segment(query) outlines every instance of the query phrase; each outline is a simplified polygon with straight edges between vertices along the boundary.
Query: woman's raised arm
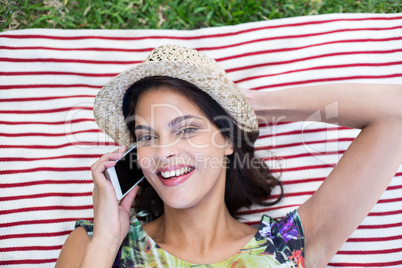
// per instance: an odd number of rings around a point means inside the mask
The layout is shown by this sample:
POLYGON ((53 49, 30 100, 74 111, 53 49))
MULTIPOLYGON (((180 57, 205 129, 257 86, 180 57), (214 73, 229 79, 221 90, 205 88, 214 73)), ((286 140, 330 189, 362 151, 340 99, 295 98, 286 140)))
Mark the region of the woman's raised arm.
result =
POLYGON ((127 147, 123 146, 114 152, 105 154, 91 166, 92 175, 94 182, 94 189, 92 194, 94 209, 94 216, 93 235, 91 240, 83 227, 80 227, 74 230, 67 239, 60 253, 58 260, 56 264, 56 268, 69 267, 111 267, 121 244, 128 232, 130 222, 129 221, 131 205, 139 188, 135 187, 118 203, 112 184, 108 181, 104 175, 105 169, 114 166, 116 162, 123 154, 127 147))
POLYGON ((257 115, 261 119, 273 122, 280 117, 287 121, 298 121, 311 120, 310 116, 319 110, 321 114, 320 121, 333 123, 333 115, 337 114, 337 123, 344 126, 362 129, 359 135, 352 143, 342 157, 337 165, 311 198, 304 203, 299 209, 300 214, 306 239, 306 267, 324 267, 366 216, 381 196, 394 176, 402 160, 402 85, 341 84, 325 85, 294 88, 271 92, 259 92, 245 91, 257 115))

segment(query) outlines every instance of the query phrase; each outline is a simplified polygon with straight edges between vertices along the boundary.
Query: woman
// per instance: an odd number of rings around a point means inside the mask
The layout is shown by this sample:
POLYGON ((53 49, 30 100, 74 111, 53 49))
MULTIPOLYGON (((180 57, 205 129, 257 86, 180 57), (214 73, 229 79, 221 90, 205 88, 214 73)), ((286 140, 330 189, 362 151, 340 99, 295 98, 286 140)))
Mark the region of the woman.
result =
POLYGON ((296 88, 273 92, 244 91, 253 108, 215 61, 194 50, 173 46, 164 46, 154 50, 144 63, 127 70, 108 83, 99 93, 94 106, 95 118, 102 129, 121 144, 128 145, 137 140, 138 159, 147 180, 158 196, 151 191, 149 198, 142 198, 141 209, 147 210, 155 219, 141 227, 138 221, 129 227, 129 210, 139 188, 133 189, 118 205, 113 188, 103 175, 105 169, 112 166, 126 149, 125 145, 114 153, 105 154, 92 167, 94 183, 94 223, 77 222, 79 227, 72 232, 64 245, 57 264, 58 267, 110 267, 118 261, 121 266, 148 267, 189 267, 198 264, 212 264, 208 267, 324 267, 372 208, 388 185, 402 160, 402 128, 401 87, 394 85, 330 85, 296 88), (235 219, 237 208, 256 202, 262 204, 278 181, 269 174, 265 165, 258 161, 256 166, 238 166, 242 163, 252 164, 254 159, 252 145, 258 132, 256 117, 270 121, 279 116, 286 116, 288 121, 306 120, 310 115, 336 101, 338 102, 338 119, 340 125, 363 129, 336 166, 313 196, 297 209, 277 222, 264 215, 258 229, 239 222, 235 219))

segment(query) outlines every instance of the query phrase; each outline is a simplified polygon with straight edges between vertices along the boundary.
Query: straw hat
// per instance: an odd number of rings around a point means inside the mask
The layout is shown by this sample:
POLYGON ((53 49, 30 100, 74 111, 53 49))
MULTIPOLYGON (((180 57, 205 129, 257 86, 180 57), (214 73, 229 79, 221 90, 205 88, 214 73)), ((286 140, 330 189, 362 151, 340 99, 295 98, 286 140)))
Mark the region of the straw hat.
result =
POLYGON ((154 49, 145 61, 130 68, 124 71, 109 81, 98 93, 94 102, 94 116, 97 123, 101 129, 121 145, 131 146, 134 142, 124 120, 122 105, 123 105, 123 98, 128 88, 137 81, 143 78, 151 76, 167 76, 184 80, 193 84, 208 94, 218 102, 236 121, 237 126, 245 132, 254 132, 258 131, 258 125, 256 116, 248 100, 235 84, 229 80, 225 71, 218 65, 216 61, 208 57, 204 54, 196 50, 173 45, 165 45, 154 49))

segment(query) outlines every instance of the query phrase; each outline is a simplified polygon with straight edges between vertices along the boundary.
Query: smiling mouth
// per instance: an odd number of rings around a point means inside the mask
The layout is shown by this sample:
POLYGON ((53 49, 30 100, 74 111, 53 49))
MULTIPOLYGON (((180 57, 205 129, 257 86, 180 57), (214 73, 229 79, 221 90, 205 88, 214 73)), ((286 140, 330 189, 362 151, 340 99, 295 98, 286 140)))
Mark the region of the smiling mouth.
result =
POLYGON ((180 176, 184 175, 191 172, 191 171, 195 169, 194 167, 186 167, 184 168, 178 169, 170 171, 162 172, 158 172, 157 176, 158 175, 164 179, 173 179, 180 176))

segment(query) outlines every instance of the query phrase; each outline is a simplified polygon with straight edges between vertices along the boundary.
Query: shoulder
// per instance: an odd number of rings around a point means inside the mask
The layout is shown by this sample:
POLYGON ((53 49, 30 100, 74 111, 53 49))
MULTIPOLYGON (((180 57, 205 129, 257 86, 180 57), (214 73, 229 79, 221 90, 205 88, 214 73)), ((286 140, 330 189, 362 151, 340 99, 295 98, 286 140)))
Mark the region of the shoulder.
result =
POLYGON ((87 246, 90 241, 90 238, 86 230, 82 227, 78 227, 71 232, 63 246, 56 264, 56 267, 78 267, 83 257, 87 246))
POLYGON ((282 218, 275 219, 266 215, 262 216, 258 229, 256 240, 266 240, 266 245, 265 254, 270 254, 275 255, 279 262, 282 263, 291 260, 297 265, 294 267, 303 267, 304 260, 305 240, 300 218, 297 210, 289 213, 284 217, 282 218), (287 256, 282 260, 281 258, 287 256))
POLYGON ((162 230, 164 230, 163 225, 163 216, 160 217, 150 222, 143 225, 142 224, 142 228, 140 228, 139 224, 137 224, 139 231, 143 231, 144 235, 146 235, 150 237, 152 237, 153 240, 158 243, 161 239, 160 239, 163 235, 162 230))
POLYGON ((258 228, 261 235, 266 237, 269 236, 271 237, 275 235, 279 235, 286 236, 288 239, 293 238, 304 239, 304 234, 298 210, 294 210, 286 215, 285 217, 279 218, 273 218, 266 215, 262 216, 260 224, 258 228))
POLYGON ((93 233, 93 229, 94 223, 90 221, 81 220, 77 220, 75 224, 75 229, 74 231, 78 229, 85 230, 90 239, 92 238, 93 233), (81 227, 83 228, 78 228, 81 227))

